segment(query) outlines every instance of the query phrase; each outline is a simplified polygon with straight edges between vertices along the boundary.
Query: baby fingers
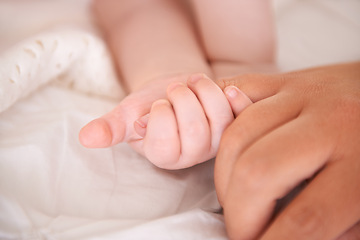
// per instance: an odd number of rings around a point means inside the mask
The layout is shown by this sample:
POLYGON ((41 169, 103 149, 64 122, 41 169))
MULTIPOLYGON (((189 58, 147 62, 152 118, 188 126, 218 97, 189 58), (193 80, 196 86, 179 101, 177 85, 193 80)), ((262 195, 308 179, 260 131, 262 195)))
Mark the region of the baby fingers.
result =
POLYGON ((179 132, 181 147, 181 158, 179 164, 183 168, 191 166, 209 159, 208 154, 211 144, 211 138, 208 120, 200 103, 195 94, 187 87, 181 83, 173 83, 168 88, 168 97, 173 106, 179 132))
POLYGON ((172 169, 177 164, 180 154, 180 144, 176 120, 173 111, 172 107, 168 100, 162 99, 153 103, 147 124, 146 134, 144 140, 144 152, 146 157, 154 164, 158 167, 172 169))
POLYGON ((205 114, 207 118, 210 129, 211 135, 211 148, 208 153, 214 157, 218 149, 220 140, 223 132, 228 125, 234 120, 234 116, 229 103, 227 99, 221 89, 210 79, 203 74, 197 74, 190 77, 187 83, 189 87, 197 97, 205 114))
POLYGON ((145 124, 145 129, 141 130, 140 125, 137 131, 139 134, 144 131, 141 135, 145 135, 144 140, 144 151, 145 155, 151 162, 160 167, 168 169, 173 169, 186 168, 197 164, 211 158, 208 151, 211 147, 211 141, 209 125, 203 109, 195 94, 187 87, 183 83, 177 82, 168 86, 168 100, 159 100, 153 103, 149 116, 144 116, 145 124))

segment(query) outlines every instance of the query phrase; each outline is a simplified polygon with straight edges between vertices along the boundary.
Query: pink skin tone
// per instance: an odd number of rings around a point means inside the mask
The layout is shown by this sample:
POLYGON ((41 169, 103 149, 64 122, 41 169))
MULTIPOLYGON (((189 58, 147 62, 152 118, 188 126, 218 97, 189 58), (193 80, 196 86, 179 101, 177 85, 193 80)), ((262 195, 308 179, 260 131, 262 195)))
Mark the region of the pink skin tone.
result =
POLYGON ((129 143, 136 151, 145 156, 156 165, 170 169, 189 167, 209 159, 215 156, 222 132, 233 119, 230 106, 221 90, 210 80, 199 79, 196 83, 191 81, 198 73, 205 74, 212 79, 248 70, 244 65, 272 65, 274 56, 274 37, 272 23, 271 9, 269 1, 252 0, 240 1, 190 0, 186 5, 184 1, 168 0, 153 0, 149 1, 139 0, 128 1, 108 0, 96 0, 94 9, 100 25, 104 30, 105 36, 113 53, 124 83, 130 94, 124 99, 110 112, 92 121, 81 129, 78 140, 85 146, 91 148, 108 147, 123 142, 129 143), (220 21, 214 22, 214 15, 223 15, 220 21), (157 131, 162 128, 167 126, 167 130, 157 131), (249 14, 249 12, 258 12, 259 14, 249 14), (190 7, 194 16, 190 16, 190 7), (214 23, 220 31, 214 29, 214 23))
MULTIPOLYGON (((226 225, 230 239, 286 239, 290 236, 294 239, 319 239, 318 234, 323 234, 324 239, 330 239, 347 229, 358 220, 359 205, 358 182, 358 154, 347 161, 330 161, 325 169, 318 169, 325 162, 310 161, 315 153, 325 151, 329 141, 340 143, 337 156, 346 156, 351 153, 358 153, 358 119, 352 118, 358 114, 343 115, 349 121, 337 126, 339 118, 332 118, 335 106, 344 95, 333 96, 333 106, 328 101, 318 104, 343 88, 348 94, 358 87, 352 88, 347 74, 354 69, 358 80, 358 65, 343 68, 329 67, 316 76, 311 70, 303 75, 256 75, 240 76, 229 81, 241 89, 234 86, 222 87, 223 93, 205 74, 213 79, 250 72, 260 72, 272 65, 274 57, 274 34, 270 6, 270 1, 262 0, 188 0, 186 7, 181 5, 186 1, 164 0, 94 0, 96 14, 113 54, 124 84, 129 89, 129 95, 110 112, 84 126, 79 137, 82 144, 87 147, 108 147, 121 142, 128 142, 135 150, 144 155, 157 166, 170 169, 189 167, 211 158, 218 154, 215 166, 215 179, 218 197, 224 208, 226 225), (273 222, 269 223, 275 200, 318 170, 322 170, 314 180, 273 222), (302 107, 313 112, 306 117, 298 118, 295 125, 285 128, 291 134, 276 141, 272 139, 284 133, 274 134, 265 141, 257 141, 268 133, 267 129, 296 118, 297 113, 293 111, 302 107), (338 75, 345 85, 318 84, 319 77, 328 80, 338 75), (327 135, 348 128, 341 141, 327 135), (336 86, 335 90, 319 95, 320 86, 336 86), (303 161, 294 161, 292 151, 299 151, 303 161), (316 146, 308 140, 317 132, 315 140, 325 142, 316 146), (298 78, 300 84, 292 85, 290 80, 298 78), (317 127, 318 117, 327 119, 317 127), (309 136, 292 140, 295 132, 299 136, 309 136), (256 148, 249 146, 252 140, 257 142, 256 148), (188 7, 192 9, 193 17, 189 15, 188 7), (309 84, 310 79, 317 81, 309 84), (285 77, 289 77, 289 81, 284 81, 285 77), (244 150, 246 155, 240 153, 244 150)), ((358 239, 360 224, 357 223, 339 239, 358 239)), ((356 98, 344 98, 344 104, 356 98)), ((351 111, 359 112, 357 103, 351 111)), ((338 113, 345 113, 338 107, 338 113)))
POLYGON ((140 142, 144 151, 144 155, 152 162, 159 167, 172 169, 185 168, 212 158, 216 155, 222 134, 225 129, 234 119, 234 115, 231 107, 233 107, 235 114, 239 114, 247 105, 251 104, 250 99, 242 93, 235 87, 229 87, 224 94, 218 86, 211 80, 201 73, 190 77, 186 85, 180 82, 174 83, 168 86, 167 93, 168 99, 161 99, 154 102, 151 109, 150 114, 146 115, 135 122, 135 129, 139 135, 145 137, 140 142))
MULTIPOLYGON (((167 98, 157 100, 151 105, 150 112, 141 117, 134 122, 134 135, 129 136, 131 145, 149 159, 153 164, 162 168, 171 169, 177 169, 189 167, 215 157, 223 131, 245 107, 251 104, 251 100, 235 86, 230 86, 224 90, 225 94, 217 85, 204 74, 195 74, 190 76, 186 83, 178 82, 171 83, 167 89, 167 98)), ((99 134, 98 126, 104 127, 103 134, 111 134, 105 119, 97 119, 94 131, 99 134)), ((91 128, 95 126, 87 125, 91 128)), ((98 139, 102 137, 101 134, 98 139)))

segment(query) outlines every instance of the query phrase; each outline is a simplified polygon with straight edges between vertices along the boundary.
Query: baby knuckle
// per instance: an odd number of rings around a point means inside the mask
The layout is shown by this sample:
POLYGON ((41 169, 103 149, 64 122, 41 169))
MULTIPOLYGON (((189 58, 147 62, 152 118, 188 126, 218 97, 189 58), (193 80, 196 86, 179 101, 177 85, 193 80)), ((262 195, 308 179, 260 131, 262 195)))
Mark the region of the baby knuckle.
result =
POLYGON ((215 119, 210 119, 210 122, 213 127, 213 131, 218 131, 222 133, 224 132, 227 126, 229 126, 234 119, 233 113, 229 110, 229 112, 223 112, 218 114, 215 119))
POLYGON ((188 138, 192 139, 196 139, 201 138, 206 134, 208 129, 207 128, 204 124, 198 122, 194 122, 196 123, 193 123, 186 125, 183 129, 182 133, 188 137, 188 138))
POLYGON ((167 168, 172 165, 176 163, 178 161, 180 154, 176 147, 169 144, 170 141, 166 139, 155 139, 157 140, 153 140, 145 152, 145 155, 149 160, 151 162, 155 165, 162 168, 167 168))

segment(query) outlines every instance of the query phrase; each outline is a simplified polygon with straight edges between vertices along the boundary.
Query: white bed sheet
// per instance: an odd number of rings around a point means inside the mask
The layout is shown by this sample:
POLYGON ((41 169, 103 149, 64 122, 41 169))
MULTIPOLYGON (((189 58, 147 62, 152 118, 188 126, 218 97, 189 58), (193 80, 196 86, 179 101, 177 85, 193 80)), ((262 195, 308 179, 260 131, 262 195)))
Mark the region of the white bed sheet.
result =
MULTIPOLYGON (((0 81, 0 178, 0 239, 54 239, 58 240, 77 239, 227 239, 222 216, 213 212, 219 208, 213 184, 213 160, 186 170, 167 171, 156 168, 125 144, 106 149, 85 149, 77 141, 78 130, 88 121, 106 112, 116 105, 123 93, 116 80, 109 55, 91 20, 87 0, 19 1, 8 0, 0 2, 0 81), (58 41, 59 52, 52 51, 54 40, 58 41), (31 56, 24 48, 32 50, 37 59, 31 56), (91 64, 96 65, 89 74, 91 64), (73 58, 67 59, 71 53, 73 58)), ((360 2, 356 0, 338 1, 334 0, 292 1, 276 0, 274 6, 279 43, 278 50, 278 63, 283 70, 291 70, 305 67, 360 59, 360 2)))

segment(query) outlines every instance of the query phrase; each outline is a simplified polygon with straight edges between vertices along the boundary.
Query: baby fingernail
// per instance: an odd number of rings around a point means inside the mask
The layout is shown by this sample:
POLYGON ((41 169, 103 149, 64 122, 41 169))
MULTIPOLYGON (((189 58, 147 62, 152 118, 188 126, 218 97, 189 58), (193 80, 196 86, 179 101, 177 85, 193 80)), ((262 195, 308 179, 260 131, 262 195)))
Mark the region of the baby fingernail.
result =
POLYGON ((201 79, 205 78, 205 75, 201 73, 199 74, 194 74, 189 77, 188 82, 193 83, 195 83, 201 79))
POLYGON ((173 83, 172 83, 168 86, 167 91, 170 92, 177 88, 181 86, 186 86, 181 82, 175 82, 173 83))
POLYGON ((149 114, 147 114, 141 117, 137 120, 136 121, 136 122, 140 127, 145 128, 147 127, 148 122, 149 118, 149 114))
MULTIPOLYGON (((159 106, 171 106, 170 102, 168 100, 164 99, 161 99, 157 100, 152 104, 151 109, 152 109, 159 106)), ((148 113, 147 115, 149 115, 148 113)))

